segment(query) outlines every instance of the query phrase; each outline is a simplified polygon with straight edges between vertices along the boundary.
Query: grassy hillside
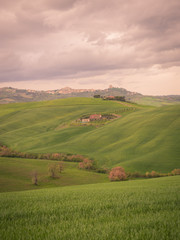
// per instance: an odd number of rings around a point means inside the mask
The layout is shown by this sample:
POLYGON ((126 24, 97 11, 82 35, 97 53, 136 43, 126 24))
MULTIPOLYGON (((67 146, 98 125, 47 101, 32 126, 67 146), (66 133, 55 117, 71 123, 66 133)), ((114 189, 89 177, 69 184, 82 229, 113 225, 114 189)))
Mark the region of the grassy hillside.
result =
POLYGON ((133 102, 135 102, 139 104, 154 106, 158 107, 168 105, 172 105, 179 104, 180 102, 180 96, 178 95, 161 96, 148 96, 143 95, 139 96, 135 96, 131 98, 133 99, 129 99, 133 102))
POLYGON ((168 172, 175 168, 180 168, 179 159, 179 147, 180 135, 178 132, 180 120, 180 105, 155 108, 149 107, 141 107, 131 104, 127 104, 109 101, 104 101, 100 99, 76 98, 56 100, 51 101, 34 103, 28 103, 0 105, 0 141, 12 148, 20 151, 37 153, 56 152, 74 153, 86 155, 95 159, 100 166, 104 166, 111 167, 117 165, 121 165, 128 171, 140 171, 142 172, 154 170, 164 172, 168 172), (100 127, 94 126, 73 126, 72 122, 84 114, 91 114, 95 113, 115 113, 123 116, 100 127))
POLYGON ((0 192, 26 190, 54 187, 62 186, 77 185, 93 183, 108 182, 108 178, 107 174, 100 174, 93 172, 78 169, 78 165, 79 164, 75 163, 63 162, 64 168, 63 172, 59 174, 57 172, 57 177, 54 179, 49 176, 48 170, 48 166, 54 163, 58 163, 57 161, 47 160, 28 159, 6 158, 0 158, 0 192), (38 174, 38 186, 33 185, 31 179, 32 181, 32 175, 35 170, 38 174))
POLYGON ((76 240, 86 239, 97 240, 107 240, 122 239, 127 240, 131 239, 136 240, 155 240, 159 239, 164 240, 171 239, 176 240, 180 238, 178 225, 179 219, 180 176, 156 179, 111 183, 95 184, 79 186, 19 192, 5 193, 0 193, 0 216, 1 220, 0 225, 0 237, 4 240, 18 240, 23 239, 30 240, 35 239, 54 240, 58 239, 67 240, 71 239, 76 240))

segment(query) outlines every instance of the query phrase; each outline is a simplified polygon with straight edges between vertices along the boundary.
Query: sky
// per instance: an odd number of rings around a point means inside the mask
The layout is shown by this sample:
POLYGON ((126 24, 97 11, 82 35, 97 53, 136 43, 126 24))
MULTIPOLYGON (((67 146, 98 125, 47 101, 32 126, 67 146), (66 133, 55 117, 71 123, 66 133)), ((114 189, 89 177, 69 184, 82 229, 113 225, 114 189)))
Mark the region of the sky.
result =
POLYGON ((74 88, 78 88, 85 89, 89 88, 100 89, 108 88, 109 85, 126 88, 128 90, 150 95, 157 95, 180 94, 180 0, 39 0, 35 1, 23 0, 0 0, 0 87, 13 87, 39 90, 58 89, 66 86, 74 88))

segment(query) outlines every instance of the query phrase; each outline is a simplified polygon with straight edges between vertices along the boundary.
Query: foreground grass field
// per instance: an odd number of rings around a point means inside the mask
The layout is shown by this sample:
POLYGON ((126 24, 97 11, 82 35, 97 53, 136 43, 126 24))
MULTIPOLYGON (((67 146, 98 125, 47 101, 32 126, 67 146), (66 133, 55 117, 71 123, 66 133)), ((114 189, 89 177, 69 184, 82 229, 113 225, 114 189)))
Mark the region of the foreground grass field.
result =
POLYGON ((179 229, 180 220, 179 216, 180 204, 180 176, 155 179, 130 181, 126 182, 106 183, 68 187, 19 192, 5 193, 0 193, 0 239, 7 240, 20 240, 24 239, 29 240, 36 240, 40 239, 49 240, 67 240, 71 239, 76 240, 84 240, 88 239, 95 240, 115 240, 119 239, 130 240, 155 240, 159 239, 164 240, 177 240, 180 238, 179 229))
POLYGON ((82 170, 78 169, 78 163, 74 163, 64 162, 64 170, 61 174, 57 174, 57 178, 54 179, 49 176, 48 172, 48 168, 49 164, 57 163, 57 161, 47 160, 28 159, 10 158, 0 158, 0 192, 12 191, 38 189, 45 188, 62 186, 77 185, 93 183, 109 182, 107 174, 99 174, 95 172, 82 170), (31 180, 32 178, 32 174, 35 170, 38 174, 38 186, 33 185, 31 180))
POLYGON ((0 142, 16 150, 35 153, 60 152, 76 154, 81 154, 95 159, 99 166, 105 167, 122 166, 128 171, 139 171, 143 173, 153 170, 166 173, 171 171, 175 168, 180 168, 179 157, 179 149, 180 135, 178 131, 180 122, 180 105, 159 107, 157 108, 137 106, 136 104, 129 104, 110 101, 104 101, 100 99, 84 98, 72 98, 43 102, 0 105, 0 142), (73 126, 70 124, 84 114, 92 114, 95 113, 115 113, 123 116, 100 127, 92 126, 73 126))

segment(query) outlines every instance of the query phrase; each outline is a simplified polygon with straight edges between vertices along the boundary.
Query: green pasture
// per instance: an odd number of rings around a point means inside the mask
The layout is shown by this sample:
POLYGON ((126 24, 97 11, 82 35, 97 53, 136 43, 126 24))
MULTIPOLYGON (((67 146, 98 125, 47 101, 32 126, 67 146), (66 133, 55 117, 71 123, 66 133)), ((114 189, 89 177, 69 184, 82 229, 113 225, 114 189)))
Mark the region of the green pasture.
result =
POLYGON ((119 239, 128 240, 155 240, 159 239, 164 240, 178 240, 180 237, 179 229, 180 219, 180 176, 176 176, 156 179, 109 183, 94 184, 78 186, 27 191, 20 192, 0 193, 0 239, 7 240, 35 240, 39 239, 48 240, 67 240, 71 239, 76 240, 115 240, 119 239))
POLYGON ((48 167, 49 165, 58 163, 58 161, 33 159, 8 158, 0 158, 0 192, 13 191, 27 190, 44 188, 64 186, 73 185, 86 184, 93 183, 108 182, 108 174, 99 174, 95 172, 83 170, 78 169, 78 163, 74 163, 64 162, 64 169, 62 173, 57 173, 56 176, 58 176, 54 179, 49 176, 48 167), (32 177, 35 170, 38 175, 38 186, 32 185, 32 177))
POLYGON ((168 100, 166 96, 165 97, 161 96, 162 97, 154 96, 141 96, 140 98, 136 98, 136 97, 133 99, 136 103, 146 105, 154 106, 158 107, 162 106, 171 105, 179 104, 179 100, 174 97, 174 99, 169 99, 171 98, 170 96, 168 100))
POLYGON ((179 159, 180 152, 179 149, 180 136, 179 132, 180 116, 180 105, 157 107, 151 107, 139 106, 136 104, 127 104, 122 102, 104 101, 100 99, 86 98, 71 98, 65 99, 42 102, 24 103, 0 105, 0 142, 15 150, 26 152, 37 153, 60 152, 76 154, 81 154, 93 158, 100 167, 111 167, 120 165, 124 167, 126 171, 135 171, 144 172, 153 170, 166 173, 171 171, 175 168, 180 168, 179 159), (78 119, 85 114, 93 114, 96 113, 115 113, 122 116, 119 118, 111 121, 102 126, 95 125, 91 126, 72 126, 72 122, 78 119))

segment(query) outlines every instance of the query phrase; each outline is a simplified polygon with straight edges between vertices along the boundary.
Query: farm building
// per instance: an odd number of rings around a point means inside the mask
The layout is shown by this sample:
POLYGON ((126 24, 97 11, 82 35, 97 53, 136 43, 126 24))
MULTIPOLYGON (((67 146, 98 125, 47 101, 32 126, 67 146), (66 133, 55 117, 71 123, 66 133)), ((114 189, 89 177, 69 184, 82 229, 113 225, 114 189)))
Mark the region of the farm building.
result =
POLYGON ((110 100, 115 99, 115 96, 109 96, 105 97, 105 99, 110 100))
POLYGON ((94 115, 90 115, 89 120, 90 118, 90 121, 96 120, 100 120, 102 117, 102 115, 100 114, 92 114, 94 115))
POLYGON ((86 119, 81 119, 81 122, 84 123, 90 122, 90 119, 88 118, 86 119))

